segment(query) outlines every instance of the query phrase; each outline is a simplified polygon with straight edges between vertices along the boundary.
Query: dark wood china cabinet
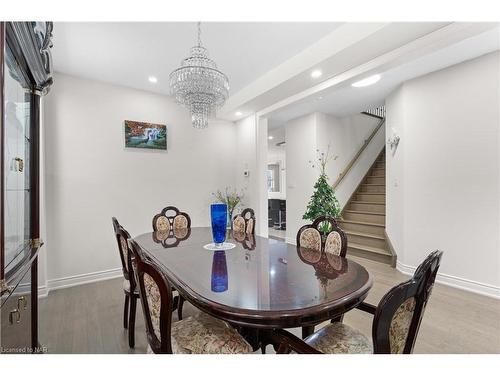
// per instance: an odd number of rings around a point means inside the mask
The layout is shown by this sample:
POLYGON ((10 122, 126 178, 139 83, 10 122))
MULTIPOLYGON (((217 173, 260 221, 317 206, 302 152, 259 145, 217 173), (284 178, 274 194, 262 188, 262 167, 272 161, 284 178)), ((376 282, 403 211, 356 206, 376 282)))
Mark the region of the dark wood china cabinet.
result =
POLYGON ((41 96, 47 93, 52 83, 51 53, 52 22, 0 22, 0 169, 1 173, 0 186, 0 346, 0 353, 26 353, 39 352, 38 331, 38 252, 42 244, 39 231, 39 161, 40 107, 41 96))

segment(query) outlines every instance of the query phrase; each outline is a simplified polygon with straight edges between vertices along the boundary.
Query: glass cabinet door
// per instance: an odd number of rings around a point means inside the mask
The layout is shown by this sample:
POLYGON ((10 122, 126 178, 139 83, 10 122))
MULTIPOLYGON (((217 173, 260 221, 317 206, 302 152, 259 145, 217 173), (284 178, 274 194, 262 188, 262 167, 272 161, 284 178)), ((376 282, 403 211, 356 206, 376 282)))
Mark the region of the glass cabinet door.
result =
POLYGON ((30 155, 31 94, 21 69, 7 45, 5 52, 4 105, 4 244, 4 260, 6 273, 22 260, 29 250, 30 238, 30 155))

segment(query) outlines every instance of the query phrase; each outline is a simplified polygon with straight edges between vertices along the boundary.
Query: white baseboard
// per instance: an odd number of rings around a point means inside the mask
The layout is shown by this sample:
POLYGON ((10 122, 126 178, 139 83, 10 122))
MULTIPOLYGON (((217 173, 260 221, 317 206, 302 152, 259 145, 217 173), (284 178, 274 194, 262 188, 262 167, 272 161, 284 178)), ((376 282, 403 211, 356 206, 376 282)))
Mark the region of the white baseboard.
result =
POLYGON ((107 280, 123 276, 122 269, 118 267, 117 269, 113 269, 72 276, 49 280, 48 279, 47 285, 39 287, 39 297, 46 297, 50 291, 80 285, 101 281, 107 280))
POLYGON ((296 238, 288 237, 286 237, 285 240, 285 242, 293 245, 296 245, 296 238))
MULTIPOLYGON (((459 289, 483 295, 497 299, 500 299, 500 287, 498 287, 491 285, 454 276, 438 273, 436 279, 436 283, 445 285, 459 289)), ((408 275, 412 276, 416 268, 417 267, 405 265, 398 261, 397 261, 396 265, 396 269, 402 273, 408 275)))
POLYGON ((43 285, 38 287, 38 298, 44 298, 48 296, 49 291, 47 285, 43 285))

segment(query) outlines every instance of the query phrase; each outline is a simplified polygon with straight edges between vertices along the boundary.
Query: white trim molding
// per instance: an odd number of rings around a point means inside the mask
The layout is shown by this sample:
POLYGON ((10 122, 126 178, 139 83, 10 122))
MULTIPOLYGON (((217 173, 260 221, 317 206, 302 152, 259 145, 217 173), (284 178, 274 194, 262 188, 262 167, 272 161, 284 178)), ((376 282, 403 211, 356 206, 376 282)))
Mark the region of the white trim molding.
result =
MULTIPOLYGON (((497 299, 500 299, 500 287, 475 281, 462 278, 455 276, 438 273, 436 279, 436 283, 479 294, 497 299)), ((413 276, 416 267, 402 264, 399 260, 396 263, 396 269, 402 273, 406 275, 413 276)))
POLYGON ((122 270, 120 267, 115 269, 105 270, 72 276, 49 280, 48 279, 47 285, 39 287, 39 296, 40 298, 48 296, 49 292, 53 290, 61 289, 95 282, 107 280, 123 276, 122 270))

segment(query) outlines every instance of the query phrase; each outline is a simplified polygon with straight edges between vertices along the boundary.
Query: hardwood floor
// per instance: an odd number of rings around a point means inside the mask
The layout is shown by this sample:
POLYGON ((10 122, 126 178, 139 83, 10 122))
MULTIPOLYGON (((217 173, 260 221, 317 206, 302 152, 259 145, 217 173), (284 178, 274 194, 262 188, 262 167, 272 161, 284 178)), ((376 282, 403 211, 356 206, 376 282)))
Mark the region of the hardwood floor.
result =
MULTIPOLYGON (((128 349, 127 330, 123 329, 122 320, 124 297, 121 278, 54 291, 45 298, 40 300, 40 343, 47 347, 48 353, 145 353, 147 345, 141 306, 137 309, 135 349, 128 349)), ((425 313, 415 347, 414 353, 500 353, 500 301, 472 293, 441 285, 436 284, 425 313)), ((377 305, 381 297, 394 285, 409 278, 389 266, 364 259, 351 257, 367 268, 374 278, 374 285, 366 301, 377 305)), ((371 338, 371 316, 358 310, 354 310, 345 315, 344 322, 362 331, 371 338)), ((194 313, 194 307, 187 302, 184 306, 184 317, 194 313)), ((300 329, 291 329, 293 333, 300 337, 300 329)), ((272 352, 270 345, 267 352, 272 352)))

